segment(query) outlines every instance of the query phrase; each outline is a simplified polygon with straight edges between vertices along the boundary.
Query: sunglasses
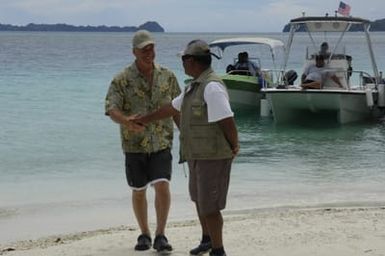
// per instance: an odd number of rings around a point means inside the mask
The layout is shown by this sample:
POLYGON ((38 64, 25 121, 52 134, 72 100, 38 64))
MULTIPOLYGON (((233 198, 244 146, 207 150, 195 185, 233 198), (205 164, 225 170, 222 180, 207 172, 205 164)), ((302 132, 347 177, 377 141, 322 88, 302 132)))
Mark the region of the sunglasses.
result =
POLYGON ((184 62, 188 59, 194 56, 191 55, 184 55, 181 57, 183 62, 184 62))

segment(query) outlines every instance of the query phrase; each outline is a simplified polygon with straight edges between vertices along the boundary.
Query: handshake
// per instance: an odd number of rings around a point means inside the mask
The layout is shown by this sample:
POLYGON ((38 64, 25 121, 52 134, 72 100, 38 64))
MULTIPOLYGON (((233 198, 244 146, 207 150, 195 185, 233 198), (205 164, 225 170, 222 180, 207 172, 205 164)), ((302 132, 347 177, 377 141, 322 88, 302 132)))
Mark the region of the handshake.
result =
POLYGON ((126 116, 124 120, 123 125, 129 130, 135 132, 143 132, 145 128, 146 124, 150 121, 146 118, 146 116, 138 114, 136 114, 134 115, 126 116))

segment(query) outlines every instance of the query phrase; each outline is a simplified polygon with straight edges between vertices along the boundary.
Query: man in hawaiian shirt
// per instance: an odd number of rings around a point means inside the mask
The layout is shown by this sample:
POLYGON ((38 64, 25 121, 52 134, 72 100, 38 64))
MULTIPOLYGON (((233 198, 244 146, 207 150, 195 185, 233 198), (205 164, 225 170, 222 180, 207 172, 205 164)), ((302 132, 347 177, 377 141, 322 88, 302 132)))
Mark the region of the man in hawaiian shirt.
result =
MULTIPOLYGON (((171 251, 172 247, 165 236, 165 229, 170 206, 170 198, 169 183, 171 176, 172 157, 170 151, 173 139, 173 123, 171 118, 164 119, 150 124, 145 127, 135 124, 132 120, 134 114, 153 112, 180 94, 180 89, 176 77, 170 70, 154 63, 155 55, 155 42, 151 34, 145 30, 140 30, 135 33, 132 43, 135 61, 112 79, 105 101, 105 112, 114 121, 120 125, 122 146, 125 156, 125 164, 127 181, 132 190, 132 200, 133 208, 141 233, 138 238, 135 250, 149 250, 152 242, 148 223, 146 190, 149 184, 155 188, 155 205, 157 224, 153 248, 158 251, 171 251)), ((178 126, 179 123, 179 115, 174 115, 173 119, 178 126)))

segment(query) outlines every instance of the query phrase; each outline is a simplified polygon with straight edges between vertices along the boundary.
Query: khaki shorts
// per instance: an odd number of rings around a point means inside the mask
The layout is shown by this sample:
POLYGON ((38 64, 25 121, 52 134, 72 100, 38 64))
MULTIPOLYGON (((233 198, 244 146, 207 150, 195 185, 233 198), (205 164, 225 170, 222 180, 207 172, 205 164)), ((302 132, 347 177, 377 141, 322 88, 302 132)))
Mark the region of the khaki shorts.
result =
POLYGON ((198 206, 200 215, 205 216, 215 212, 217 212, 225 208, 229 184, 232 159, 222 159, 218 160, 192 160, 188 161, 190 173, 189 182, 189 189, 191 200, 195 202, 198 206))

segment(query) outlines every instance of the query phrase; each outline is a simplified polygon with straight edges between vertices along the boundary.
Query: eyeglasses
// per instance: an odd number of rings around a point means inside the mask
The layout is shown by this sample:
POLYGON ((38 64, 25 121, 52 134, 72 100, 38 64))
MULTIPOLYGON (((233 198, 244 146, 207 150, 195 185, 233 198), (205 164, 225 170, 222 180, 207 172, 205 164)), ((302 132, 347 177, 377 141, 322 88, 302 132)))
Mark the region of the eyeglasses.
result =
POLYGON ((181 57, 183 62, 184 62, 188 59, 192 57, 192 55, 184 55, 181 57))

